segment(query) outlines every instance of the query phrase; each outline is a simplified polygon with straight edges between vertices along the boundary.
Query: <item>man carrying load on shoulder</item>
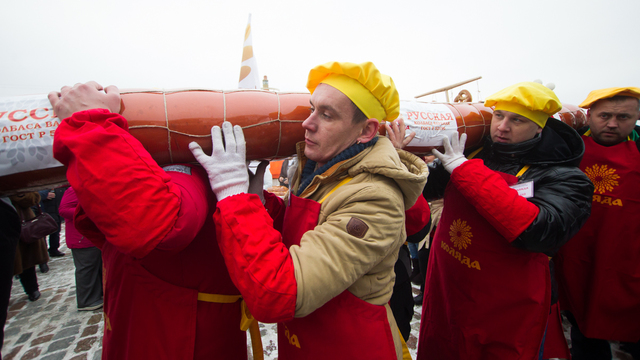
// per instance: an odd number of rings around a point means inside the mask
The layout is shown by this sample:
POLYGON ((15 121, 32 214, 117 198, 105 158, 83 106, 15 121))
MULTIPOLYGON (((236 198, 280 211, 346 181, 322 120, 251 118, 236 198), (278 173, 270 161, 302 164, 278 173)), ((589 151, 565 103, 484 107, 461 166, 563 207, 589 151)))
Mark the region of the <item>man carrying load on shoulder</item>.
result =
POLYGON ((201 167, 188 164, 175 164, 161 168, 139 142, 128 131, 127 120, 120 115, 120 94, 115 86, 104 88, 93 81, 50 93, 49 98, 61 122, 54 136, 54 157, 67 167, 67 179, 76 192, 79 202, 74 219, 75 228, 102 250, 105 324, 102 360, 177 359, 247 359, 246 332, 240 329, 242 305, 239 292, 231 281, 215 238, 215 225, 213 221, 216 199, 208 184, 207 174, 201 167))
POLYGON ((245 143, 241 127, 223 123, 225 147, 218 126, 212 129, 213 153, 210 158, 193 142, 191 148, 196 158, 208 172, 212 188, 218 198, 216 214, 218 240, 232 279, 242 294, 253 316, 260 322, 278 322, 278 359, 402 359, 402 339, 388 304, 394 283, 394 267, 400 247, 406 239, 405 212, 415 204, 427 180, 427 166, 420 158, 401 150, 397 152, 387 138, 378 136, 379 121, 396 119, 399 113, 399 97, 392 79, 380 73, 372 63, 362 64, 331 62, 316 67, 310 71, 307 86, 312 94, 310 100, 312 113, 303 123, 305 142, 298 144, 298 166, 290 184, 290 191, 284 201, 259 191, 265 198, 248 193, 250 185, 245 163, 245 143))
POLYGON ((561 103, 551 90, 537 83, 524 82, 510 86, 487 98, 484 106, 495 106, 489 135, 482 148, 463 153, 467 134, 444 140, 445 154, 434 151, 438 159, 433 163, 424 195, 427 200, 444 197, 444 207, 434 238, 428 265, 418 348, 418 359, 536 359, 540 358, 551 305, 553 301, 549 258, 578 231, 589 215, 593 185, 578 167, 585 148, 575 129, 549 117, 561 109, 561 103))
POLYGON ((580 232, 563 247, 555 259, 557 263, 560 303, 572 323, 571 334, 573 359, 612 359, 612 353, 609 341, 620 341, 622 351, 627 350, 636 360, 640 358, 640 261, 640 127, 635 125, 640 115, 640 87, 617 87, 592 91, 580 106, 587 109, 588 126, 580 130, 586 149, 580 167, 595 185, 590 218, 580 232))

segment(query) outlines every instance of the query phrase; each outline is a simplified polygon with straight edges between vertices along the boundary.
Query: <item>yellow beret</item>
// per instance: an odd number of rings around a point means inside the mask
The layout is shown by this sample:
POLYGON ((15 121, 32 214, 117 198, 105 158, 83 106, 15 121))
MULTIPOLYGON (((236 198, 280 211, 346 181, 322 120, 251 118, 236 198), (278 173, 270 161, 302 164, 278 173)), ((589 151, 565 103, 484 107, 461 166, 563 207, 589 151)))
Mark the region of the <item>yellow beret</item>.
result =
POLYGON ((544 127, 548 118, 557 112, 562 109, 562 104, 558 98, 552 90, 541 84, 533 82, 523 82, 510 86, 488 97, 485 101, 485 106, 490 107, 495 105, 495 110, 503 110, 512 112, 523 116, 531 120, 541 127, 544 127))
POLYGON ((325 83, 337 89, 347 96, 368 118, 372 118, 382 121, 392 121, 398 117, 400 105, 399 95, 391 77, 380 73, 373 63, 369 62, 358 64, 346 62, 329 62, 324 64, 317 66, 310 71, 308 78, 307 87, 312 94, 320 83, 325 83))
POLYGON ((610 98, 616 96, 627 96, 636 98, 640 98, 640 88, 634 87, 616 87, 612 88, 609 88, 591 91, 588 96, 579 106, 586 109, 590 108, 593 104, 599 100, 610 98))

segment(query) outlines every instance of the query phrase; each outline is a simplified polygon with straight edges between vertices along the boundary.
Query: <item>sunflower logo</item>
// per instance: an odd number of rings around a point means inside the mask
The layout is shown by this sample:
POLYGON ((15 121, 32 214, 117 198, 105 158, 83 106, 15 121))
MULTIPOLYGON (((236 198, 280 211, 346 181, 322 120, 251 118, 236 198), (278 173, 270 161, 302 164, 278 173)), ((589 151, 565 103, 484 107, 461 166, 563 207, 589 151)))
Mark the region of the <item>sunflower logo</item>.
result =
POLYGON ((460 250, 465 249, 470 245, 473 235, 471 232, 471 227, 467 225, 467 222, 460 219, 453 221, 449 233, 451 237, 451 241, 453 242, 454 246, 460 250))
POLYGON ((614 187, 619 185, 617 180, 621 177, 615 173, 617 169, 609 169, 607 165, 602 165, 594 164, 594 165, 585 169, 585 173, 590 179, 593 183, 595 187, 595 193, 599 193, 602 194, 606 191, 612 191, 614 187))

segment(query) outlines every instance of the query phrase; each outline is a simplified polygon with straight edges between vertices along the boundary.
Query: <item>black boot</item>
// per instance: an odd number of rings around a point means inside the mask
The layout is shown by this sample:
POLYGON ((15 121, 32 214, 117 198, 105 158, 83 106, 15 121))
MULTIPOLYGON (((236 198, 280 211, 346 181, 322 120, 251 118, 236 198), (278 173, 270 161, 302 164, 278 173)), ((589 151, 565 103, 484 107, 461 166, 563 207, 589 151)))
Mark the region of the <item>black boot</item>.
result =
POLYGON ((412 299, 414 299, 415 306, 416 305, 422 305, 423 301, 423 293, 421 293, 412 299))

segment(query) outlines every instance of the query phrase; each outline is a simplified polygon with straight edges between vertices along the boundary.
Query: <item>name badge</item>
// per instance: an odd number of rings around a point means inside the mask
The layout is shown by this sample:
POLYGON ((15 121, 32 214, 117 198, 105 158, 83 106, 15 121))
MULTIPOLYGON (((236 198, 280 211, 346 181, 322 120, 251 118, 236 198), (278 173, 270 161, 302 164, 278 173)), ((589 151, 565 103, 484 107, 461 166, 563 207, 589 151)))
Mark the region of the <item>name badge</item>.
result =
POLYGON ((529 182, 520 183, 510 186, 513 189, 517 191, 519 195, 525 198, 530 198, 534 196, 534 186, 533 181, 527 181, 529 182))

